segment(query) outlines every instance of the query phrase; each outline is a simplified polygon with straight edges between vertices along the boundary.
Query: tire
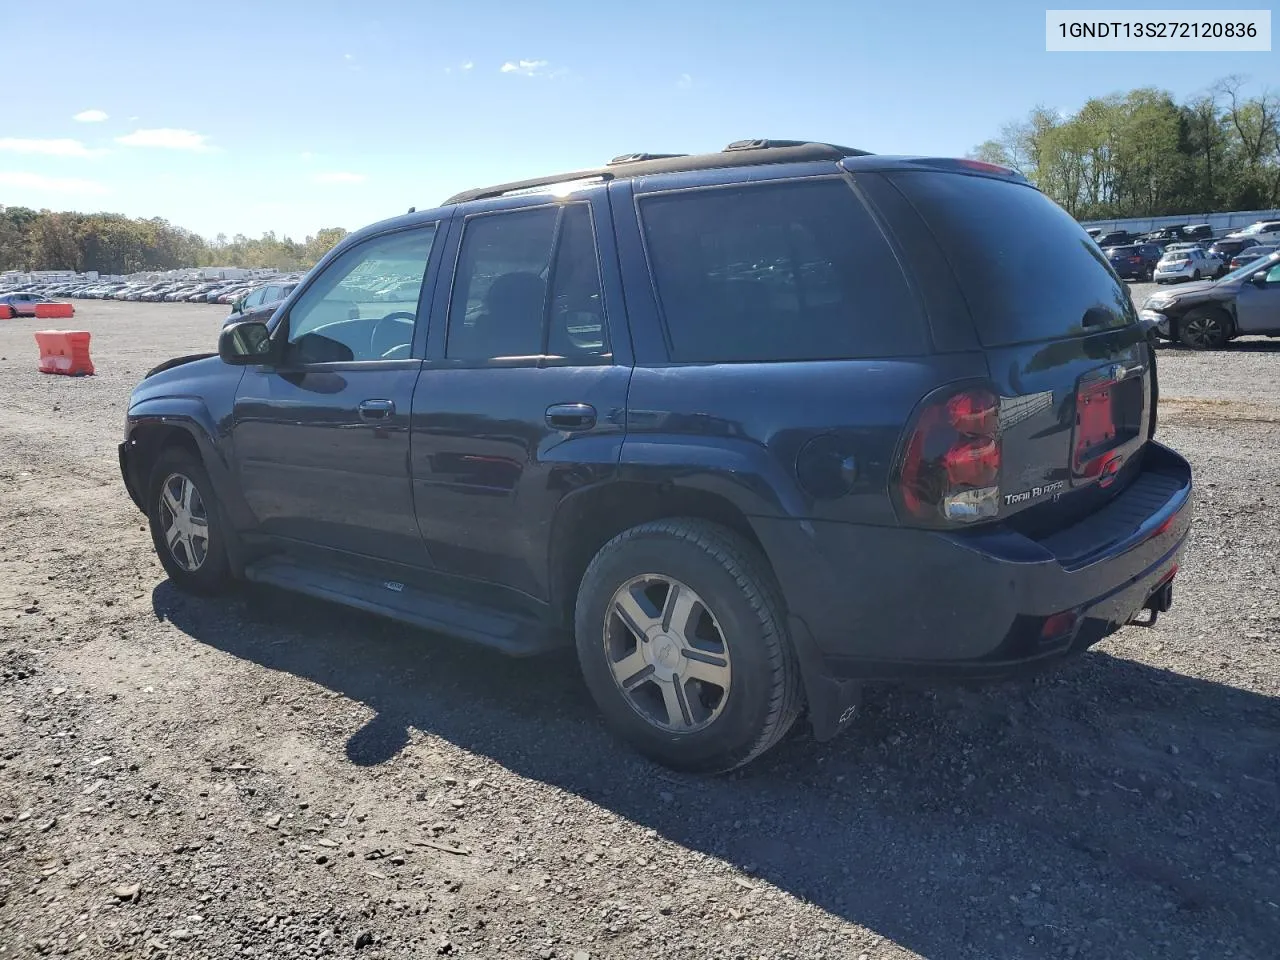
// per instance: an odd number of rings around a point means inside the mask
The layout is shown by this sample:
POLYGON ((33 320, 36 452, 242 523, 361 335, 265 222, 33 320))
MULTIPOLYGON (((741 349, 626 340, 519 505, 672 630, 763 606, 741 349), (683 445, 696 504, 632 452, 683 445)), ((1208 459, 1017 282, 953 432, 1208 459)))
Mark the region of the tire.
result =
POLYGON ((185 449, 170 448, 163 451, 152 468, 147 486, 148 519, 154 546, 164 569, 176 587, 186 592, 201 595, 215 594, 226 588, 232 578, 226 552, 221 516, 211 482, 201 460, 185 449), (173 512, 165 495, 166 490, 176 498, 185 489, 183 482, 190 485, 194 492, 187 504, 192 520, 185 524, 179 523, 184 532, 171 549, 166 533, 173 529, 173 512), (202 549, 198 520, 202 514, 205 533, 202 549))
POLYGON ((1148 265, 1144 271, 1143 278, 1145 282, 1152 282, 1154 279, 1154 265, 1148 265))
POLYGON ((1192 311, 1179 323, 1178 336, 1184 345, 1195 350, 1219 349, 1231 339, 1230 322, 1224 314, 1217 310, 1209 308, 1201 308, 1192 311))
POLYGON ((1198 268, 1193 271, 1192 278, 1191 277, 1192 282, 1198 282, 1201 278, 1201 274, 1198 268))
POLYGON ((663 519, 626 530, 602 547, 590 564, 579 587, 575 615, 576 644, 584 679, 609 728, 641 753, 674 770, 703 773, 725 772, 750 762, 780 741, 799 715, 803 702, 798 664, 789 638, 779 589, 762 555, 741 536, 719 525, 697 519, 663 519), (666 609, 676 589, 686 615, 673 620, 666 609), (633 629, 619 612, 619 600, 626 604, 633 629), (693 669, 713 678, 689 677, 693 669), (621 685, 630 671, 629 692, 621 685))

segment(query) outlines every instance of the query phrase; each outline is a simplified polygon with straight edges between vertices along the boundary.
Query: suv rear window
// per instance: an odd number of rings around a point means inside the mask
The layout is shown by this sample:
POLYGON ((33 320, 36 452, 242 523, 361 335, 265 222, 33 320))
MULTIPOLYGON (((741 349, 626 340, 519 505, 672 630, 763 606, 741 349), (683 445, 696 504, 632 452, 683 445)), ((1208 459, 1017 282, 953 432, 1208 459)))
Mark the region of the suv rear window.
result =
POLYGON ((949 173, 915 172, 894 175, 893 181, 928 224, 953 267, 983 346, 997 346, 1074 336, 1136 322, 1136 314, 1126 288, 1112 271, 1102 250, 1070 215, 1033 187, 990 178, 949 173), (1086 312, 1093 311, 1087 331, 1083 323, 1086 312))
POLYGON ((897 356, 925 353, 926 343, 919 308, 907 285, 895 256, 872 217, 844 180, 820 179, 679 191, 641 198, 640 209, 653 274, 666 325, 672 359, 678 362, 767 362, 897 356))

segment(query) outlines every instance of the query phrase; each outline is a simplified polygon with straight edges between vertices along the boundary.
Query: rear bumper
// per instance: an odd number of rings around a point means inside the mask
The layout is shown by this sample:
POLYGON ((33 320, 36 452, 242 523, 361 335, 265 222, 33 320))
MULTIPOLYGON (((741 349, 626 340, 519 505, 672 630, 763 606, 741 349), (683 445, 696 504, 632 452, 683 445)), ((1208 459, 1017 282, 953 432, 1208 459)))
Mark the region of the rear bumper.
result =
POLYGON ((1190 465, 1175 452, 1152 442, 1144 451, 1143 473, 1108 505, 1075 526, 1037 541, 999 524, 985 530, 948 533, 834 523, 773 520, 753 521, 780 580, 796 629, 808 633, 801 652, 808 679, 996 678, 1035 668, 1092 645, 1131 620, 1175 575, 1191 524, 1192 484, 1190 465))

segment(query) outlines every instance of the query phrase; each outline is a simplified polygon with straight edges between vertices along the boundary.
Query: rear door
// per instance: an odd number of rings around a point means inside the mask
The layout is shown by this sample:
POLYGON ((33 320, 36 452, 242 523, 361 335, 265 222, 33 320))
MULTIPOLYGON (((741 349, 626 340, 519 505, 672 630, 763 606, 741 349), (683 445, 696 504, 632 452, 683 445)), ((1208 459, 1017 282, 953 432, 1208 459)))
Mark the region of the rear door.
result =
POLYGON ((1001 517, 1025 512, 1055 526, 1091 511, 1130 482, 1139 465, 1138 452, 1149 437, 1155 363, 1128 291, 1097 247, 1073 218, 1032 186, 1006 179, 924 169, 889 174, 873 192, 891 190, 905 199, 926 224, 950 264, 987 357, 990 375, 1000 394, 1003 447, 1001 517))
POLYGON ((631 362, 620 289, 610 264, 617 264, 609 207, 603 186, 560 200, 547 195, 498 200, 485 209, 473 211, 453 228, 460 234, 446 253, 454 268, 451 284, 440 284, 426 361, 413 400, 412 472, 418 524, 438 571, 469 580, 496 583, 541 601, 548 598, 547 561, 552 522, 561 500, 582 486, 608 479, 615 473, 622 439, 631 362))

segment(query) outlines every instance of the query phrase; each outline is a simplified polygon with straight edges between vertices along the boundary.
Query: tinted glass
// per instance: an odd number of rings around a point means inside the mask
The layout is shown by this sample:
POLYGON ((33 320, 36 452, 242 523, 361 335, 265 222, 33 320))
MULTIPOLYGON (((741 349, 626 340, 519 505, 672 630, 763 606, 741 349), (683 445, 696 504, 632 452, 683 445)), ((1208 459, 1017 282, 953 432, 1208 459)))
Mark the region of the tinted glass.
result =
POLYGON ((502 357, 533 356, 542 354, 548 277, 559 209, 553 206, 470 218, 465 225, 450 307, 446 354, 451 359, 481 360, 502 357))
POLYGON ((290 359, 297 363, 408 358, 418 309, 419 296, 435 234, 435 225, 372 238, 350 249, 328 265, 289 310, 290 359), (397 293, 392 299, 382 293, 390 285, 397 293))
POLYGON ((1137 252, 1138 248, 1134 246, 1118 246, 1114 247, 1108 247, 1105 251, 1108 256, 1128 256, 1137 252))
POLYGON ((896 175, 893 180, 930 226, 951 263, 966 298, 981 342, 989 346, 1039 341, 1083 334, 1085 313, 1093 311, 1087 333, 1136 322, 1137 317, 1126 287, 1114 274, 1104 254, 1070 215, 1034 188, 1006 181, 947 173, 915 172, 896 175))
POLYGON ((586 204, 571 204, 564 209, 551 285, 546 353, 553 356, 570 357, 590 357, 607 355, 609 350, 595 237, 589 209, 586 204))
POLYGON ((872 218, 845 182, 838 180, 817 180, 676 192, 642 199, 640 207, 652 268, 675 362, 748 362, 898 356, 925 352, 926 344, 917 304, 907 287, 897 260, 872 218))
POLYGON ((264 303, 271 303, 281 299, 281 287, 273 286, 266 289, 263 300, 264 303))

